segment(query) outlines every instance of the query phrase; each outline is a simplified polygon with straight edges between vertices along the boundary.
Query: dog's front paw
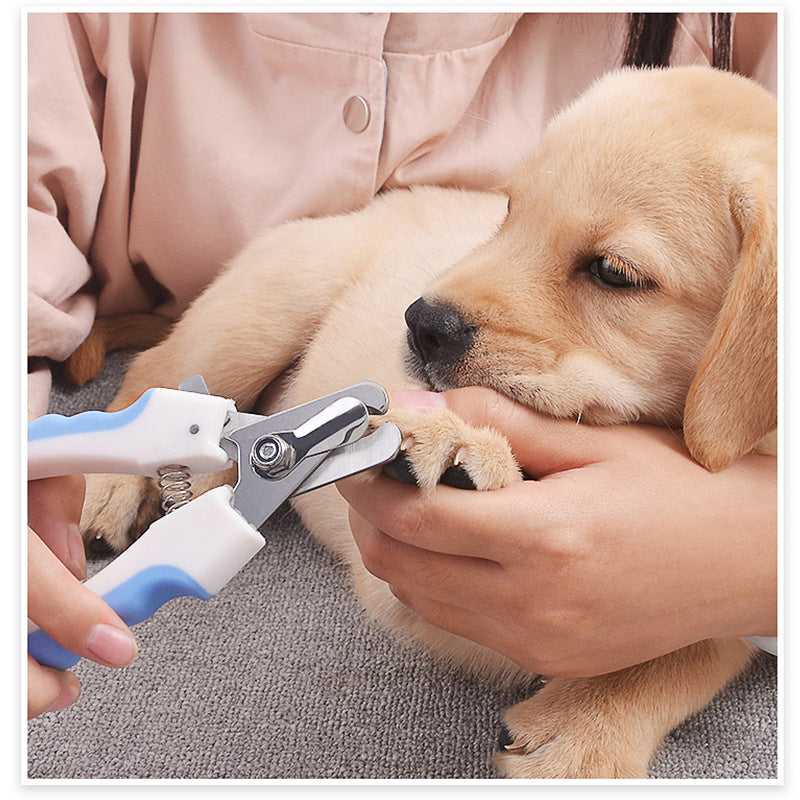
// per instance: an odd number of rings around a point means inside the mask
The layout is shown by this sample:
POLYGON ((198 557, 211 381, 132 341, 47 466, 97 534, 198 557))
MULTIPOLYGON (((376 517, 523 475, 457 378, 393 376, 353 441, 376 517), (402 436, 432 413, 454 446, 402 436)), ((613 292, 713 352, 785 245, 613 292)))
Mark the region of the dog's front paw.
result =
POLYGON ((397 425, 403 436, 400 457, 384 470, 395 477, 410 478, 425 491, 430 491, 441 481, 464 488, 487 490, 501 488, 521 480, 522 476, 506 438, 490 428, 473 428, 450 411, 421 412, 409 409, 395 409, 388 412, 380 421, 390 421, 397 425))
POLYGON ((510 708, 505 714, 505 728, 500 743, 502 751, 495 756, 495 765, 502 776, 509 778, 548 779, 585 779, 646 778, 649 763, 658 744, 648 735, 647 724, 631 715, 611 711, 607 705, 608 695, 603 691, 601 679, 552 679, 534 696, 510 708))
POLYGON ((81 520, 81 533, 88 550, 96 555, 105 555, 122 551, 140 536, 159 515, 159 491, 155 480, 143 476, 110 474, 86 475, 86 493, 81 520))

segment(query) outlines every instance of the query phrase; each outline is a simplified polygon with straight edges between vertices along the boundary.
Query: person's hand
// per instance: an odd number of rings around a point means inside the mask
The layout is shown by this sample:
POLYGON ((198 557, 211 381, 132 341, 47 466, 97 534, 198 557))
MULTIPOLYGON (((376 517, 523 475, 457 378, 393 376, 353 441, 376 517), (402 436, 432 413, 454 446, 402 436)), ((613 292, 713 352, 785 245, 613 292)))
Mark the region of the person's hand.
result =
MULTIPOLYGON (((440 486, 429 496, 383 475, 369 483, 353 477, 337 485, 350 505, 350 525, 367 570, 390 584, 393 594, 431 623, 501 652, 526 669, 549 676, 584 677, 613 671, 653 658, 705 638, 756 635, 775 636, 777 624, 777 470, 775 457, 750 454, 719 474, 709 473, 690 458, 678 434, 649 426, 594 427, 545 418, 487 389, 461 389, 442 394, 447 407, 475 426, 490 425, 506 435, 524 472, 535 478, 494 492, 475 492, 440 486)), ((397 393, 394 405, 431 406, 429 394, 397 393)))
MULTIPOLYGON (((78 528, 85 487, 84 479, 79 476, 70 476, 28 482, 28 617, 67 649, 79 655, 109 666, 124 666, 133 660, 137 651, 135 639, 125 624, 107 604, 79 582, 86 574, 85 552, 78 528)), ((45 667, 28 655, 28 719, 47 711, 60 710, 72 704, 80 695, 80 683, 73 673, 45 667)))

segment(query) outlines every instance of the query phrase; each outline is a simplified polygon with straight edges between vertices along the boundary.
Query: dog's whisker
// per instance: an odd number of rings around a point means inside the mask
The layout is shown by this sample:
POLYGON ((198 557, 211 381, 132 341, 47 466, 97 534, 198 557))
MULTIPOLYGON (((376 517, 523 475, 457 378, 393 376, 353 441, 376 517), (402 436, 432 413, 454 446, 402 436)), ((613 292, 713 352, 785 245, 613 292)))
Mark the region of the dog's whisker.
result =
POLYGON ((551 342, 555 340, 552 336, 551 338, 544 339, 540 339, 531 342, 532 347, 533 346, 540 346, 551 342))
MULTIPOLYGON (((416 276, 408 277, 392 272, 387 271, 381 276, 385 280, 390 280, 399 284, 417 287, 420 282, 416 276)), ((435 266, 426 260, 419 264, 423 273, 428 279, 432 280, 437 276, 440 271, 435 266)))
POLYGON ((439 271, 435 265, 431 264, 429 260, 425 259, 422 265, 425 267, 425 271, 427 275, 431 280, 435 278, 439 271))

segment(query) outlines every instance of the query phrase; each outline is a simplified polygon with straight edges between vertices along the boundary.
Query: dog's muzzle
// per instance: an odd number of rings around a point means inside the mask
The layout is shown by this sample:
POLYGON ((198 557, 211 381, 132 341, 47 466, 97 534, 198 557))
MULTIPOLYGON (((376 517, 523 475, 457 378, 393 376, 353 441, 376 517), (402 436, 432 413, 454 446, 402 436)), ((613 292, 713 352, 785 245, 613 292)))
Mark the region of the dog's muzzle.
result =
POLYGON ((469 350, 475 333, 475 328, 467 323, 457 309, 447 304, 431 303, 421 297, 405 311, 405 318, 408 328, 407 338, 410 354, 409 364, 416 377, 423 377, 433 388, 440 389, 449 388, 454 385, 452 374, 453 370, 469 350))

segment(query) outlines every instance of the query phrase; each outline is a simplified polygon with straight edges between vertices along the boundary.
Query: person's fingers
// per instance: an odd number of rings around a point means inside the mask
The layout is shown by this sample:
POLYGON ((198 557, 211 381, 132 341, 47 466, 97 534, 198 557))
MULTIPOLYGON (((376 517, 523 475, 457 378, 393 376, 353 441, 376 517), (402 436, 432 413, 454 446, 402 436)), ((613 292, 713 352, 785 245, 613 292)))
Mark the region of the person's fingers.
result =
POLYGON ((510 656, 510 649, 502 634, 503 630, 496 621, 472 609, 449 603, 439 601, 423 594, 410 592, 405 588, 390 585, 390 589, 397 599, 420 616, 437 627, 486 647, 490 649, 510 656))
POLYGON ((62 710, 76 701, 80 695, 81 691, 80 683, 75 675, 68 671, 61 671, 41 665, 28 655, 27 715, 29 720, 45 712, 62 710))
POLYGON ((109 666, 125 666, 133 660, 137 651, 135 638, 125 624, 107 604, 73 577, 64 565, 29 527, 28 532, 28 617, 38 626, 71 652, 109 666))
POLYGON ((37 534, 78 579, 86 578, 86 564, 85 549, 79 530, 79 524, 85 490, 85 479, 81 476, 76 475, 32 481, 28 482, 28 523, 37 534))
POLYGON ((471 388, 443 393, 447 408, 475 427, 490 427, 496 429, 508 439, 518 463, 527 474, 535 478, 584 466, 600 459, 605 455, 607 444, 601 430, 578 424, 573 420, 560 420, 542 415, 494 391, 478 388, 471 388))
POLYGON ((525 492, 526 522, 536 521, 526 526, 526 536, 530 536, 535 523, 546 525, 552 514, 552 503, 548 502, 549 488, 530 482, 520 483, 490 492, 481 492, 440 485, 431 495, 421 495, 417 488, 382 475, 367 482, 357 477, 338 481, 337 488, 346 501, 374 526, 393 538, 418 548, 451 555, 466 556, 504 563, 516 552, 520 542, 521 526, 512 511, 520 506, 525 492))
POLYGON ((453 603, 468 608, 483 608, 493 605, 505 592, 502 567, 493 561, 465 556, 457 556, 418 548, 387 535, 375 527, 351 507, 350 512, 350 527, 366 568, 371 573, 387 583, 400 586, 414 594, 422 594, 441 602, 453 603))

